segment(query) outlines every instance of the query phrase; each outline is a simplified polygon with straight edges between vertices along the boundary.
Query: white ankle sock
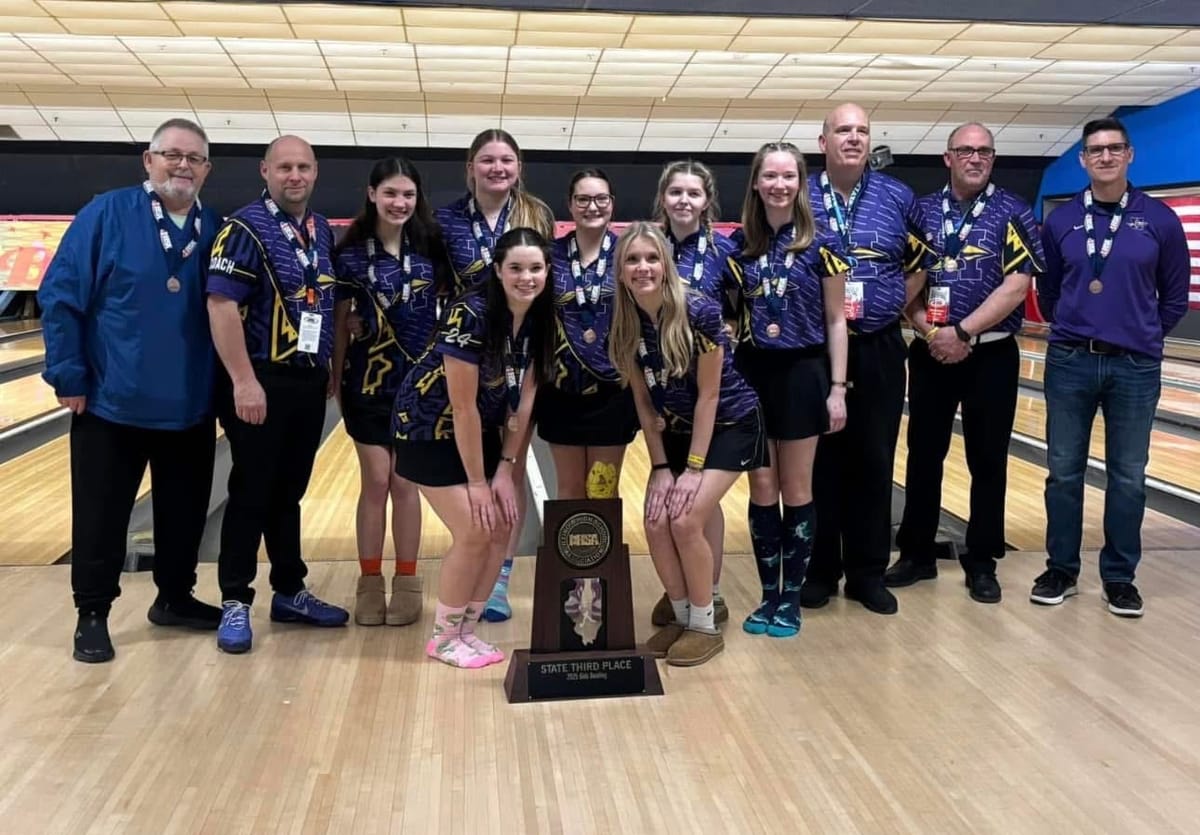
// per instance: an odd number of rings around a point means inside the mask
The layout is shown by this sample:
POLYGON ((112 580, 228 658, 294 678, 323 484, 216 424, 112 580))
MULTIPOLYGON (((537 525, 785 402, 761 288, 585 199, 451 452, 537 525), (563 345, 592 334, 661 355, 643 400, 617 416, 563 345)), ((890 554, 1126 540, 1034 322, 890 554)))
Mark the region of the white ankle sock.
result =
POLYGON ((708 605, 702 606, 695 604, 691 604, 689 613, 688 628, 697 631, 706 632, 712 634, 717 632, 714 621, 714 607, 711 601, 708 605))
POLYGON ((685 626, 689 625, 689 602, 687 598, 677 600, 673 599, 670 601, 674 611, 676 623, 685 626))

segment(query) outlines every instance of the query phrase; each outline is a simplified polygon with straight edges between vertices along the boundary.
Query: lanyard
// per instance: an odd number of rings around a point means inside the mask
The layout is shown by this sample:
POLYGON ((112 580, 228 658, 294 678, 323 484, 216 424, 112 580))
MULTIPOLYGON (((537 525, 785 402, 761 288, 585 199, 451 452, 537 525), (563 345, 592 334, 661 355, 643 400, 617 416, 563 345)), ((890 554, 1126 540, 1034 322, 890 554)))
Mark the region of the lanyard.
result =
POLYGON ((970 208, 963 215, 956 228, 951 215, 951 194, 949 185, 944 187, 942 193, 943 246, 944 254, 953 259, 960 253, 973 227, 974 222, 981 216, 988 201, 995 192, 995 184, 989 183, 985 190, 975 197, 970 208))
POLYGON ((153 189, 151 184, 148 180, 143 183, 143 187, 149 197, 152 214, 158 229, 160 243, 167 257, 169 270, 173 279, 185 260, 196 250, 202 230, 200 211, 201 205, 198 199, 189 214, 194 213, 192 237, 184 247, 176 253, 171 237, 167 216, 160 197, 153 189))
MULTIPOLYGON (((371 291, 382 310, 386 311, 397 302, 397 296, 388 297, 386 293, 379 289, 377 274, 377 251, 375 238, 371 237, 366 240, 366 249, 368 258, 367 275, 371 291)), ((409 300, 411 291, 411 267, 410 256, 402 240, 403 256, 400 260, 402 281, 399 296, 400 303, 407 304, 409 300)))
POLYGON ((1129 202, 1130 190, 1126 189, 1112 214, 1105 239, 1097 249, 1094 219, 1092 209, 1094 201, 1091 188, 1084 191, 1083 201, 1085 210, 1084 223, 1086 238, 1086 251, 1092 267, 1093 278, 1098 278, 1101 274, 1114 243, 1116 235, 1122 223, 1124 213, 1129 202))
POLYGON ((856 184, 851 192, 844 213, 840 196, 834 193, 827 172, 822 170, 819 178, 823 201, 831 229, 839 237, 851 267, 856 266, 858 260, 851 255, 853 248, 850 233, 850 221, 853 217, 866 177, 865 173, 856 184))
POLYGON ((310 249, 306 249, 301 238, 302 232, 296 225, 292 218, 284 216, 275 202, 264 189, 261 199, 272 217, 278 224, 283 235, 292 245, 295 256, 303 271, 307 303, 311 308, 316 302, 316 291, 319 274, 319 253, 317 247, 317 237, 314 217, 310 212, 305 220, 305 229, 310 249))
POLYGON ((665 417, 665 396, 666 370, 662 367, 661 356, 656 354, 655 358, 659 367, 655 369, 651 367, 656 363, 650 358, 645 339, 643 336, 639 341, 638 348, 638 362, 642 369, 649 392, 655 409, 660 417, 665 417))
MULTIPOLYGON (((700 289, 706 264, 706 251, 710 243, 711 230, 705 229, 696 242, 696 251, 691 270, 690 286, 695 289, 700 289)), ((683 255, 683 246, 676 242, 673 236, 668 235, 668 239, 671 245, 673 257, 677 266, 683 255)))
POLYGON ((478 210, 474 198, 468 200, 468 212, 470 219, 472 235, 480 253, 480 257, 485 267, 490 267, 493 260, 492 250, 496 241, 507 229, 511 198, 505 202, 497 219, 496 228, 497 232, 493 233, 489 228, 487 238, 483 232, 487 227, 486 220, 478 210))
POLYGON ((590 328, 594 325, 595 317, 593 306, 597 303, 608 268, 608 255, 613 241, 606 230, 603 237, 600 253, 597 263, 595 282, 588 284, 586 280, 586 272, 580 261, 576 236, 573 232, 568 242, 568 255, 576 302, 581 311, 581 318, 585 327, 590 328))
POLYGON ((511 413, 515 414, 518 410, 520 404, 521 390, 528 362, 529 339, 527 335, 522 341, 520 354, 515 351, 512 337, 506 337, 504 358, 503 358, 507 397, 511 413))
POLYGON ((759 276, 763 283, 763 295, 768 307, 768 312, 773 324, 779 321, 781 310, 781 300, 785 294, 788 286, 788 280, 795 258, 795 252, 788 251, 784 260, 782 275, 775 271, 775 265, 770 255, 778 243, 784 239, 782 235, 768 247, 768 251, 759 257, 758 262, 759 276))

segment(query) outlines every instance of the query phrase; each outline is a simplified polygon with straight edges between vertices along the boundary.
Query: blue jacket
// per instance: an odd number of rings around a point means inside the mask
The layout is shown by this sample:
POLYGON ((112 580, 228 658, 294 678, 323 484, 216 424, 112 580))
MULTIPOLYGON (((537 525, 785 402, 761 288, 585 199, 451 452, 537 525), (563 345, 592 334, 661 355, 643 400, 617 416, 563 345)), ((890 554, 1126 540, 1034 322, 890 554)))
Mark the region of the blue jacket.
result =
MULTIPOLYGON (((211 413, 213 353, 202 274, 221 216, 209 208, 200 211, 201 233, 198 246, 173 275, 150 207, 150 199, 140 185, 106 192, 83 208, 67 230, 38 290, 47 360, 43 377, 60 397, 86 395, 88 411, 111 422, 144 428, 174 430, 195 426, 211 413), (172 274, 180 287, 175 293, 167 287, 172 274)), ((192 214, 181 230, 169 222, 174 254, 180 252, 194 232, 192 214)))

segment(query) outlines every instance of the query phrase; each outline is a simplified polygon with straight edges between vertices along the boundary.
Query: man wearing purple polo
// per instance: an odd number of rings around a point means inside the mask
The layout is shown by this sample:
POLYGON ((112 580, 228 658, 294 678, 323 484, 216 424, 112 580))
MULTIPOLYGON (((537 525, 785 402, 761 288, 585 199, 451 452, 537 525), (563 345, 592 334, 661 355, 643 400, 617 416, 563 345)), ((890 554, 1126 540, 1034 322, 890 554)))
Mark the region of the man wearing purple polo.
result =
POLYGON ((1047 411, 1048 475, 1045 492, 1047 516, 1047 570, 1037 578, 1030 596, 1033 603, 1055 606, 1076 593, 1080 561, 1083 490, 1092 425, 1098 405, 1105 415, 1106 471, 1104 542, 1098 562, 1109 612, 1124 617, 1141 617, 1144 603, 1133 581, 1141 555, 1140 533, 1145 506, 1145 479, 1150 433, 1160 392, 1164 339, 1187 310, 1190 261, 1182 223, 1170 208, 1131 186, 1126 175, 1135 153, 1124 126, 1114 118, 1090 121, 1083 129, 1080 162, 1090 177, 1089 187, 1050 215, 1041 234, 1048 267, 1037 288, 1042 313, 1051 324, 1044 382, 1047 411))

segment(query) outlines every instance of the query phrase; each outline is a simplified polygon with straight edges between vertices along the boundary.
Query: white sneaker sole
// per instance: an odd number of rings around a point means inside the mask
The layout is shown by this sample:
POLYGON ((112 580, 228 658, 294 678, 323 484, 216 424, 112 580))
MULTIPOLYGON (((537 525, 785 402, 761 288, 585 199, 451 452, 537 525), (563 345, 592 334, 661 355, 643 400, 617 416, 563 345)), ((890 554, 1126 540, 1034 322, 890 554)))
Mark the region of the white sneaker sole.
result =
POLYGON ((1144 606, 1136 609, 1132 609, 1119 607, 1109 601, 1106 594, 1102 594, 1102 600, 1107 604, 1107 608, 1109 612, 1120 617, 1133 618, 1139 618, 1143 616, 1144 612, 1144 606))
POLYGON ((1061 595, 1055 596, 1040 596, 1031 592, 1029 600, 1036 604, 1049 606, 1062 604, 1066 598, 1074 596, 1078 594, 1077 586, 1069 586, 1061 595))

